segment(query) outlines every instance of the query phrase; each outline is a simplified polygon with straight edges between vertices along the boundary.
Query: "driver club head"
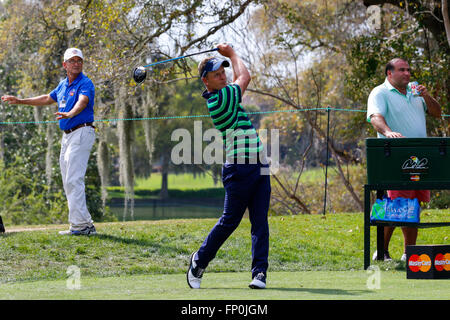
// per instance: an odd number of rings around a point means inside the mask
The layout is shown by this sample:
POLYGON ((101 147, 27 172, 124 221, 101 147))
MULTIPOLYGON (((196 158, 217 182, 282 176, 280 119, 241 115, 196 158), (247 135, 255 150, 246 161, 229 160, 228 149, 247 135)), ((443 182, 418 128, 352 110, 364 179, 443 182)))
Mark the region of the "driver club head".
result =
POLYGON ((133 77, 134 81, 138 84, 142 83, 146 78, 147 73, 145 68, 141 66, 136 68, 135 68, 133 72, 133 77))

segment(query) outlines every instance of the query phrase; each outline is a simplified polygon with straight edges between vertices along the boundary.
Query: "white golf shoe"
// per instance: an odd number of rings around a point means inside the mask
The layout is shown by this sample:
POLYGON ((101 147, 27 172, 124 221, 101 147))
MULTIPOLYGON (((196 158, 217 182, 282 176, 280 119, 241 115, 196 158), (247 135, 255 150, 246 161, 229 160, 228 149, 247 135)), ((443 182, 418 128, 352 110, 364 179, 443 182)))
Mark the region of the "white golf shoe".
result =
POLYGON ((266 276, 262 271, 255 276, 249 285, 250 288, 255 289, 264 289, 266 286, 266 276))
POLYGON ((190 263, 189 268, 187 274, 187 282, 190 288, 197 289, 199 289, 201 284, 202 276, 205 269, 203 269, 197 266, 194 260, 194 255, 195 257, 196 252, 195 252, 191 254, 190 259, 190 263))

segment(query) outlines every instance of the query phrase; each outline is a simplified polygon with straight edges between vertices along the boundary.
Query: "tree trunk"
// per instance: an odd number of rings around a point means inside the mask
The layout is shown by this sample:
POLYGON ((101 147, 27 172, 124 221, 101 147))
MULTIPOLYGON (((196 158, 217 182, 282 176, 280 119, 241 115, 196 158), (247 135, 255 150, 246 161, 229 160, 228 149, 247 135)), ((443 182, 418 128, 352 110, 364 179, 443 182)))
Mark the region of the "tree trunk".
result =
POLYGON ((169 197, 168 190, 168 173, 169 165, 170 153, 166 151, 164 151, 162 155, 162 181, 160 195, 159 195, 161 199, 166 199, 169 197))
MULTIPOLYGON (((123 219, 125 220, 129 210, 132 221, 134 218, 134 173, 132 151, 134 127, 132 121, 121 121, 119 120, 118 125, 119 155, 119 161, 120 181, 125 190, 124 209, 124 214, 123 219)), ((129 119, 134 117, 131 106, 126 101, 126 86, 121 86, 116 92, 116 101, 119 112, 119 119, 129 119)))
POLYGON ((450 24, 449 11, 448 0, 441 0, 442 4, 441 4, 445 30, 446 32, 447 41, 450 48, 450 24))
MULTIPOLYGON (((33 109, 34 121, 37 122, 38 122, 38 126, 39 130, 41 128, 42 124, 39 123, 43 121, 43 113, 42 115, 43 108, 41 107, 34 107, 33 109)), ((31 94, 30 96, 32 96, 31 94)))
MULTIPOLYGON (((101 192, 103 211, 103 213, 106 206, 107 195, 108 196, 107 188, 110 184, 110 159, 109 150, 107 142, 107 136, 106 127, 102 121, 95 125, 97 126, 98 130, 97 137, 98 135, 97 156, 97 166, 100 179, 101 187, 101 192)), ((101 98, 100 99, 98 95, 95 100, 96 109, 99 111, 99 117, 103 119, 106 114, 106 108, 101 98)))
MULTIPOLYGON (((337 168, 341 179, 347 189, 357 205, 361 211, 364 211, 363 203, 359 197, 354 190, 349 180, 346 178, 341 166, 340 157, 336 151, 330 138, 328 146, 336 163, 337 168)), ((306 117, 308 122, 316 133, 326 142, 326 135, 323 131, 311 118, 308 112, 306 117)))
MULTIPOLYGON (((424 27, 430 31, 438 42, 442 45, 446 34, 444 25, 439 21, 436 18, 439 14, 438 6, 441 5, 440 0, 431 0, 434 2, 432 8, 426 6, 428 1, 414 1, 415 5, 407 5, 407 1, 403 0, 363 0, 363 4, 367 7, 372 5, 376 5, 391 4, 407 11, 409 15, 414 15, 416 20, 421 23, 424 27), (418 11, 423 13, 420 15, 415 15, 418 11)), ((441 0, 443 5, 445 1, 448 3, 448 0, 441 0)), ((447 53, 450 49, 450 47, 447 47, 447 53)), ((447 5, 447 17, 448 15, 448 4, 447 5)), ((447 40, 448 38, 448 32, 447 34, 447 40)))
MULTIPOLYGON (((333 141, 330 137, 328 144, 334 158, 335 158, 337 167, 341 178, 345 186, 360 209, 361 208, 363 211, 363 203, 354 190, 351 184, 345 176, 342 170, 339 159, 343 158, 344 159, 349 160, 349 158, 344 156, 344 150, 339 150, 333 145, 333 141)), ((253 92, 260 94, 269 96, 283 102, 288 105, 293 107, 297 109, 301 109, 301 107, 292 102, 282 98, 276 95, 262 91, 248 88, 247 90, 253 92)), ((314 120, 310 117, 309 112, 305 112, 307 121, 312 128, 320 137, 326 141, 326 135, 320 127, 316 124, 314 120)))
MULTIPOLYGON (((153 164, 154 140, 156 133, 156 127, 152 124, 152 120, 144 120, 143 126, 144 128, 145 142, 148 154, 150 171, 149 169, 149 176, 151 175, 153 164)), ((149 118, 154 115, 154 111, 157 107, 154 102, 154 97, 153 93, 149 90, 146 94, 146 96, 143 100, 143 112, 144 118, 149 118)))
POLYGON ((97 148, 97 165, 99 173, 101 185, 101 193, 103 209, 105 208, 108 194, 106 187, 110 184, 109 178, 110 166, 109 155, 109 151, 107 143, 105 139, 105 135, 103 133, 99 133, 99 142, 97 148))
POLYGON ((45 169, 47 184, 49 188, 48 191, 50 194, 51 190, 52 182, 53 160, 54 154, 53 150, 54 138, 54 131, 55 129, 53 124, 48 122, 46 132, 46 141, 47 143, 46 154, 45 169))

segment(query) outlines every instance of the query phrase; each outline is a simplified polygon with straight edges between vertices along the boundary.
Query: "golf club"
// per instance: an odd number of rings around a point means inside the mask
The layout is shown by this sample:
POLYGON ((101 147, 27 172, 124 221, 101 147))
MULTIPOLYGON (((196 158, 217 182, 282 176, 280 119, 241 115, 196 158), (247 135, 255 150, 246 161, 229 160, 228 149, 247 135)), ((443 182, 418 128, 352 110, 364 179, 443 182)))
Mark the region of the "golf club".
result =
POLYGON ((147 73, 146 68, 148 68, 152 66, 164 63, 181 59, 192 56, 214 51, 218 51, 219 49, 217 48, 199 52, 186 55, 170 59, 157 62, 153 63, 143 66, 136 67, 133 71, 133 77, 134 81, 138 84, 143 82, 146 78, 147 73))

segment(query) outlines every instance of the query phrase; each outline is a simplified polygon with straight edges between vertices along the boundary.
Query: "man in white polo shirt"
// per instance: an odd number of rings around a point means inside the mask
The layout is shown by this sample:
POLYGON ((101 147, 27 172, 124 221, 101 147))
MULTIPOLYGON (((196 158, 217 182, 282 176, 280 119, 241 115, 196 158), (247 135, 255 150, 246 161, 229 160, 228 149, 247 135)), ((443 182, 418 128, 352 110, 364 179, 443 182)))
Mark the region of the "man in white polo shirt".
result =
MULTIPOLYGON (((425 113, 437 118, 441 117, 441 109, 440 105, 434 98, 430 96, 426 88, 422 85, 417 86, 418 95, 414 95, 411 90, 410 79, 411 74, 408 62, 403 59, 395 58, 388 62, 385 69, 386 79, 384 83, 373 89, 368 98, 367 115, 367 121, 370 122, 376 131, 379 138, 416 138, 427 137, 425 113)), ((392 200, 398 197, 409 198, 418 198, 419 202, 430 202, 430 190, 388 190, 388 195, 392 200)), ((403 227, 404 243, 405 252, 407 245, 415 245, 418 232, 417 228, 403 227)), ((388 250, 389 242, 395 227, 384 227, 384 260, 391 260, 388 250)), ((404 252, 401 260, 406 260, 406 255, 404 252)), ((376 251, 372 259, 377 259, 376 251)))

